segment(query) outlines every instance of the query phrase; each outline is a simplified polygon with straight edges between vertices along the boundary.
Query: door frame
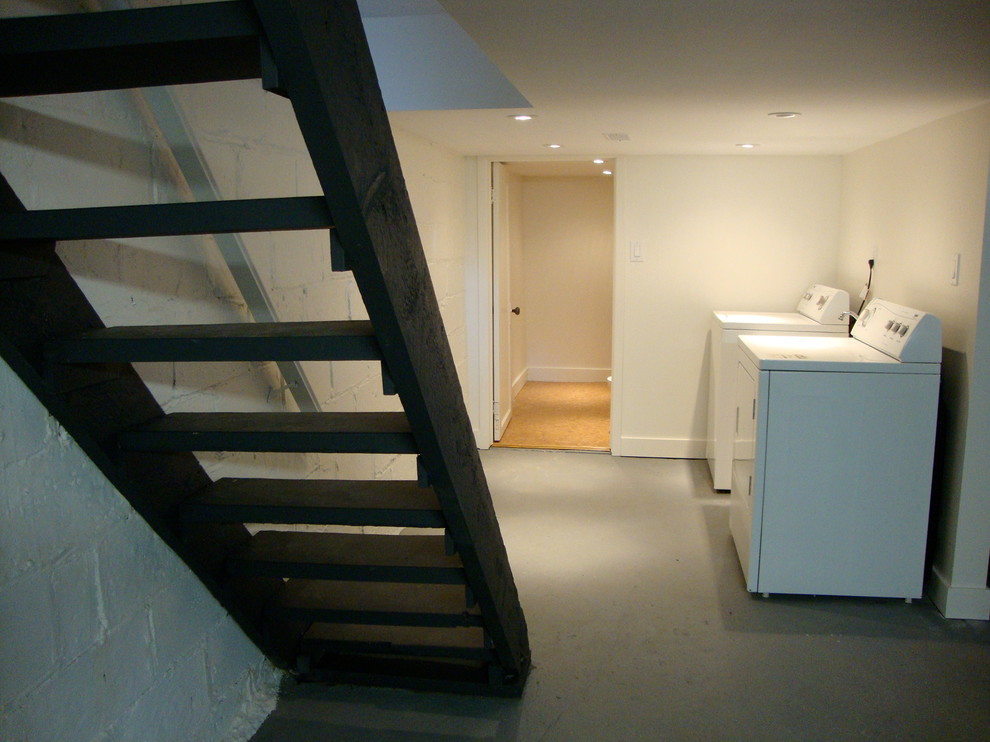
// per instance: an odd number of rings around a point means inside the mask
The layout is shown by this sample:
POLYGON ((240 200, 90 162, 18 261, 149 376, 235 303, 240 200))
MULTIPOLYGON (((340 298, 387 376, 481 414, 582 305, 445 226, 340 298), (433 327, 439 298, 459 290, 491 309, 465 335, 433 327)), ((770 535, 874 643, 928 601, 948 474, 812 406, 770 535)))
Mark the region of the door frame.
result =
POLYGON ((512 418, 513 387, 512 370, 512 322, 509 313, 511 302, 511 273, 510 258, 512 250, 511 237, 511 206, 502 200, 508 197, 508 174, 502 161, 496 161, 491 164, 492 192, 490 211, 492 215, 492 312, 493 328, 492 332, 493 406, 492 419, 493 441, 500 440, 512 418))
MULTIPOLYGON (((478 448, 489 449, 494 441, 494 336, 495 326, 493 314, 495 307, 494 253, 492 220, 495 197, 492 170, 493 163, 523 162, 584 161, 591 159, 587 156, 566 156, 549 159, 545 157, 476 157, 474 166, 477 193, 476 210, 477 228, 474 254, 466 259, 466 307, 468 334, 469 409, 471 413, 478 448)), ((622 276, 618 262, 620 223, 619 202, 619 158, 614 158, 615 218, 613 288, 612 352, 611 419, 610 447, 612 456, 621 456, 621 370, 622 327, 620 309, 622 302, 621 290, 622 276)))

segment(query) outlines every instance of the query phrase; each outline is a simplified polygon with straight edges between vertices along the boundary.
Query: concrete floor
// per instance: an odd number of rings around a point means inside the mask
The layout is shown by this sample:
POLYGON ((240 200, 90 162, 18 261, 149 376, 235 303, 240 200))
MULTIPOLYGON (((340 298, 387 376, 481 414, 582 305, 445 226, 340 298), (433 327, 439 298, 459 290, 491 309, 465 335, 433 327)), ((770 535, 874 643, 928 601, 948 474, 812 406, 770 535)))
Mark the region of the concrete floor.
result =
POLYGON ((529 627, 534 666, 521 701, 346 687, 297 686, 290 689, 251 742, 399 742, 474 740, 537 742, 667 740, 990 740, 990 622, 944 620, 928 601, 909 604, 896 600, 773 596, 767 600, 747 593, 728 529, 727 495, 713 493, 704 461, 614 458, 606 454, 493 449, 482 455, 529 627))

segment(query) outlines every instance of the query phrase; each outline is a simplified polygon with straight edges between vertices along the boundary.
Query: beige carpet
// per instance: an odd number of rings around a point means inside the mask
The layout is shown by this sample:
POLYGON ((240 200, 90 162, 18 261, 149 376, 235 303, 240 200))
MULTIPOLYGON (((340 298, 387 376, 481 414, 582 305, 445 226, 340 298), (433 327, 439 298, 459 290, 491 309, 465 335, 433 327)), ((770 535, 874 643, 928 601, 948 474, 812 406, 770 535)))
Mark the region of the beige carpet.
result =
POLYGON ((608 383, 527 382, 514 400, 512 417, 502 439, 493 445, 502 447, 609 451, 610 389, 608 383))

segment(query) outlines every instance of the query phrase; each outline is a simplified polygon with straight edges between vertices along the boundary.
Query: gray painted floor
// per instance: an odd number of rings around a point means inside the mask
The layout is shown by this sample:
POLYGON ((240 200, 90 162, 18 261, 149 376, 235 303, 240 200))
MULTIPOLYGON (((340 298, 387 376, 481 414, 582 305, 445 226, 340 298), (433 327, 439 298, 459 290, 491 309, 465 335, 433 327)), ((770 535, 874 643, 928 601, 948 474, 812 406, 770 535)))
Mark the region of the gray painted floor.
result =
POLYGON ((990 740, 990 622, 947 621, 927 602, 775 596, 765 599, 747 594, 728 530, 727 496, 713 493, 704 461, 615 458, 606 454, 496 449, 482 455, 529 626, 534 666, 521 701, 345 687, 298 686, 290 688, 252 742, 444 741, 468 740, 561 742, 655 740, 990 740))

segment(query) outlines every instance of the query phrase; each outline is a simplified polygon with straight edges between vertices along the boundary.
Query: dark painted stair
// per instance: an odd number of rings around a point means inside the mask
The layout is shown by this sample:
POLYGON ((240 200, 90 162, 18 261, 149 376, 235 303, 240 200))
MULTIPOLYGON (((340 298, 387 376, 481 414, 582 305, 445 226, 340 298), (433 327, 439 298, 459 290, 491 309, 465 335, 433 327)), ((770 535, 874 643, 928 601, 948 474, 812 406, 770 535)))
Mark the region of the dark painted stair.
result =
POLYGON ((0 177, 0 353, 122 493, 197 574, 272 659, 309 680, 381 684, 505 695, 520 694, 530 665, 526 627, 426 265, 356 5, 352 0, 244 0, 127 11, 0 20, 0 97, 260 78, 266 89, 290 99, 324 193, 317 197, 28 211, 0 177), (333 268, 352 271, 371 320, 105 328, 54 252, 56 241, 65 240, 306 229, 329 230, 333 268), (140 362, 213 363, 232 361, 368 361, 381 363, 384 391, 398 395, 403 412, 191 412, 164 414, 130 364, 140 362), (200 452, 297 452, 416 455, 420 481, 347 481, 264 478, 211 480, 193 453, 200 452))
POLYGON ((243 522, 252 523, 406 527, 421 528, 444 528, 445 520, 435 493, 415 482, 399 481, 295 480, 225 478, 215 482, 187 501, 183 508, 183 518, 188 522, 243 522))
POLYGON ((447 554, 445 536, 419 535, 391 535, 273 531, 261 531, 230 558, 229 567, 232 573, 252 576, 336 580, 352 580, 430 584, 465 584, 465 577, 462 562, 456 554, 447 554))
POLYGON ((46 346, 47 360, 52 363, 190 361, 324 360, 381 360, 381 352, 372 324, 367 321, 339 321, 163 326, 130 326, 99 329, 51 341, 46 346))
POLYGON ((287 581, 276 599, 269 604, 268 612, 273 619, 321 623, 338 623, 433 627, 454 626, 483 626, 483 618, 463 586, 441 583, 425 586, 403 583, 368 582, 292 579, 287 581))
POLYGON ((178 413, 166 415, 138 426, 121 431, 118 437, 120 448, 130 451, 204 451, 416 454, 418 450, 411 429, 404 413, 380 412, 354 413, 321 413, 299 412, 277 413, 211 413, 178 413))
POLYGON ((492 651, 485 647, 483 631, 478 628, 444 629, 383 626, 372 629, 362 625, 332 624, 317 624, 307 631, 302 641, 312 655, 322 650, 339 654, 398 654, 408 657, 438 657, 468 660, 491 660, 492 651))

